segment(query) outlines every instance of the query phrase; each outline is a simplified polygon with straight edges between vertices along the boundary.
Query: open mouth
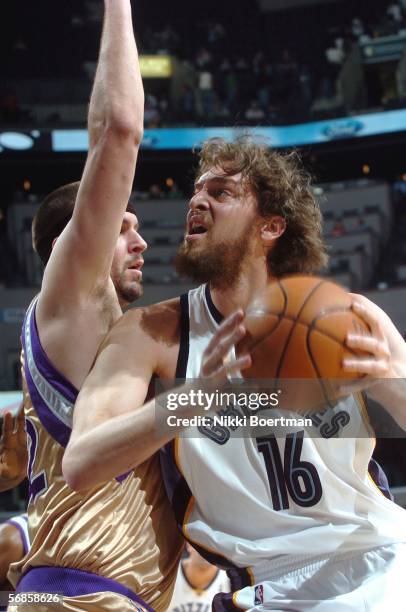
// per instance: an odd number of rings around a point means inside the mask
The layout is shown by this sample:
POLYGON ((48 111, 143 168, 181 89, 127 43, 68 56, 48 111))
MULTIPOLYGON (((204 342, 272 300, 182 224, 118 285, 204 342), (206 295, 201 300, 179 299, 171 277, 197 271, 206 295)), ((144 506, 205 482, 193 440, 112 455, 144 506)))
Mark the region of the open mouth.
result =
POLYGON ((189 235, 192 235, 203 234, 207 232, 207 228, 201 225, 196 225, 192 227, 189 232, 189 235))
POLYGON ((133 270, 141 271, 141 269, 144 263, 143 259, 142 261, 138 261, 129 266, 128 265, 128 269, 133 270))

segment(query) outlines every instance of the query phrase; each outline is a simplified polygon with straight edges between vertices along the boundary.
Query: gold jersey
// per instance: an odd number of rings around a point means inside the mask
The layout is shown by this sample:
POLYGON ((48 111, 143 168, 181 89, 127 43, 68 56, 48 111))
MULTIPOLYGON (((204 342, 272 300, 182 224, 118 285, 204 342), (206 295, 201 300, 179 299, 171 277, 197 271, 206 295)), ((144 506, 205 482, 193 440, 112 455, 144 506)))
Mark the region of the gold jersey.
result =
POLYGON ((9 574, 10 581, 24 592, 34 590, 37 581, 42 584, 53 568, 65 569, 69 584, 64 609, 81 610, 110 610, 153 609, 157 611, 168 610, 182 547, 182 541, 162 481, 159 454, 155 455, 131 472, 81 494, 70 489, 62 476, 62 458, 71 430, 73 407, 78 392, 51 364, 41 346, 36 327, 34 302, 28 310, 23 329, 24 369, 24 400, 29 451, 29 501, 28 508, 31 549, 22 561, 12 565, 9 574), (105 589, 101 588, 93 595, 85 590, 79 586, 88 576, 90 584, 98 577, 105 579, 105 589), (134 600, 134 607, 126 607, 124 600, 131 599, 131 593, 142 600, 134 600), (111 581, 118 584, 114 596, 114 585, 111 581))

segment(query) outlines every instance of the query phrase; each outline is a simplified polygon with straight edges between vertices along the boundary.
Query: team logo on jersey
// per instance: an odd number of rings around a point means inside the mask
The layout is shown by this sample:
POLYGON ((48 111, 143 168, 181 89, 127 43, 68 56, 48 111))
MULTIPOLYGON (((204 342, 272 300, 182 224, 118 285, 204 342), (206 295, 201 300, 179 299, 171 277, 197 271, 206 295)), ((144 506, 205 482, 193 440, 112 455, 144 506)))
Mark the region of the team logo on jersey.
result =
POLYGON ((263 585, 258 585, 255 587, 254 594, 255 594, 254 605, 258 605, 263 603, 264 601, 263 585))

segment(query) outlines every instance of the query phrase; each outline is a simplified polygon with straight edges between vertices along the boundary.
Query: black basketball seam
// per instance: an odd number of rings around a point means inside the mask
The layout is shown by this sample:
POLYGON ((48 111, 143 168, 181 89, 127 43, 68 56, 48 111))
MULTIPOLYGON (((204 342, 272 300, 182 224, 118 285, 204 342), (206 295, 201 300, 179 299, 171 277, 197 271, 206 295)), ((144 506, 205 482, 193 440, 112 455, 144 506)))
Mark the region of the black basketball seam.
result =
MULTIPOLYGON (((334 407, 335 403, 331 401, 326 389, 323 377, 322 377, 312 352, 310 345, 310 337, 311 333, 315 330, 329 338, 334 342, 342 346, 342 343, 335 337, 325 333, 324 330, 319 329, 314 325, 310 325, 312 326, 307 326, 308 328, 306 339, 307 350, 313 367, 316 372, 318 381, 320 385, 327 404, 330 408, 334 407)), ((348 347, 345 348, 354 355, 357 353, 348 347)), ((361 380, 366 374, 361 375, 363 376, 357 377, 361 380)), ((347 310, 343 309, 337 312, 345 312, 347 310)), ((317 317, 316 317, 314 321, 317 321, 317 317)), ((338 311, 330 311, 332 312, 336 312, 338 311)))
MULTIPOLYGON (((307 327, 308 327, 307 337, 306 342, 308 351, 319 380, 322 380, 319 370, 314 360, 310 347, 310 336, 311 332, 315 330, 329 338, 338 344, 342 345, 341 341, 330 333, 326 332, 325 330, 319 329, 316 325, 318 320, 323 317, 327 315, 332 314, 343 312, 348 312, 351 310, 348 308, 342 308, 336 309, 330 308, 332 309, 326 309, 317 315, 307 327)), ((356 356, 357 352, 346 345, 345 346, 346 350, 353 355, 356 356)), ((357 377, 360 379, 364 378, 367 374, 362 374, 364 375, 357 377)), ((324 389, 324 383, 323 385, 323 391, 324 389)))
MULTIPOLYGON (((281 290, 284 300, 284 305, 283 310, 279 313, 275 313, 271 311, 266 312, 263 314, 270 314, 274 316, 278 317, 278 321, 276 322, 275 326, 272 330, 266 337, 268 337, 273 334, 278 327, 283 317, 284 318, 289 319, 290 317, 285 316, 288 300, 286 292, 283 286, 279 280, 276 280, 277 283, 281 290)), ((262 342, 263 338, 256 341, 250 346, 249 351, 252 351, 256 346, 262 342)))
MULTIPOLYGON (((294 317, 285 315, 285 316, 280 315, 277 313, 269 312, 263 314, 269 314, 275 316, 279 318, 279 320, 274 327, 271 332, 252 343, 249 348, 249 351, 251 351, 255 348, 264 340, 269 337, 274 333, 278 326, 282 318, 286 319, 286 320, 295 322, 295 321, 299 324, 309 328, 313 323, 313 321, 310 325, 303 321, 299 321, 294 317)), ((327 331, 314 326, 314 329, 339 344, 342 344, 340 340, 336 337, 327 331)), ((346 349, 353 355, 357 355, 356 351, 347 346, 346 345, 346 349)), ((343 310, 332 311, 327 313, 330 314, 336 312, 348 312, 349 309, 341 309, 343 310)), ((317 321, 317 317, 313 320, 317 321)), ((325 311, 323 317, 326 313, 325 311)))
MULTIPOLYGON (((312 366, 316 373, 318 381, 327 404, 330 408, 335 405, 330 402, 330 398, 327 393, 323 378, 322 377, 314 357, 310 345, 310 334, 314 328, 310 326, 307 326, 306 343, 308 354, 310 358, 312 366)), ((327 336, 334 341, 336 340, 330 336, 327 336)))
MULTIPOLYGON (((319 332, 323 334, 332 340, 340 344, 343 344, 339 339, 330 333, 317 327, 316 324, 319 319, 327 315, 332 314, 343 312, 349 312, 351 308, 339 308, 341 309, 330 310, 326 309, 320 314, 315 317, 308 327, 313 330, 314 329, 319 332)), ((357 355, 356 350, 352 349, 345 344, 345 348, 353 355, 357 355)))
MULTIPOLYGON (((327 333, 324 332, 324 330, 320 330, 316 328, 316 329, 320 334, 324 335, 338 345, 342 346, 342 343, 336 338, 327 333)), ((270 335, 264 336, 255 342, 255 348, 257 348, 271 336, 273 332, 270 335)), ((309 329, 309 325, 301 321, 297 321, 297 325, 302 326, 309 329)), ((353 355, 357 354, 355 351, 347 347, 346 347, 349 352, 353 355)), ((319 378, 319 374, 317 368, 315 368, 316 373, 319 378)), ((284 317, 289 320, 295 320, 291 318, 284 317)), ((253 344, 250 349, 250 352, 254 346, 253 344)), ((310 353, 309 347, 308 349, 309 353, 310 353)), ((273 380, 277 380, 276 378, 273 380)))
POLYGON ((321 280, 310 292, 306 297, 294 320, 294 324, 292 326, 285 343, 277 369, 276 374, 276 381, 279 381, 279 376, 283 363, 286 354, 287 348, 301 313, 309 300, 320 286, 326 281, 321 280))

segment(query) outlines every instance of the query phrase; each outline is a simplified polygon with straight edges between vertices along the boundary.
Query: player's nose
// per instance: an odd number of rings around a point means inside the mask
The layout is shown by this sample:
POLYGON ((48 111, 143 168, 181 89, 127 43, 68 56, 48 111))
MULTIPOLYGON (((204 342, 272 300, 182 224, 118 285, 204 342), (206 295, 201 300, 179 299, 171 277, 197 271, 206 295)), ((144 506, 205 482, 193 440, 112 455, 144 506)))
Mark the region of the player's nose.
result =
POLYGON ((129 246, 129 251, 132 252, 142 253, 143 252, 147 249, 148 245, 146 241, 143 238, 138 232, 135 232, 135 234, 132 240, 130 241, 129 246))
POLYGON ((189 204, 189 209, 192 211, 197 210, 208 209, 209 207, 208 196, 207 191, 202 189, 191 197, 189 204))

